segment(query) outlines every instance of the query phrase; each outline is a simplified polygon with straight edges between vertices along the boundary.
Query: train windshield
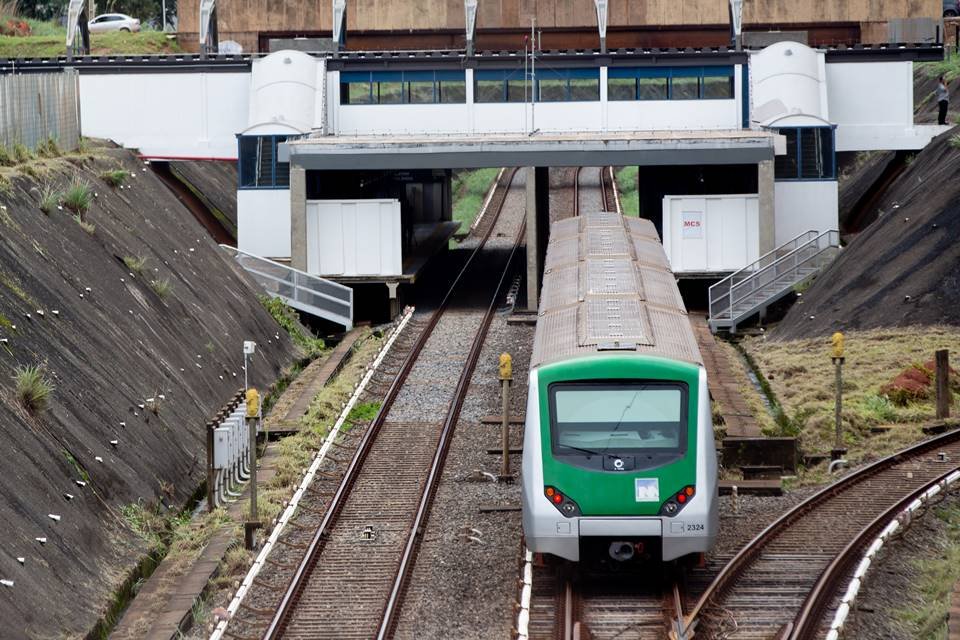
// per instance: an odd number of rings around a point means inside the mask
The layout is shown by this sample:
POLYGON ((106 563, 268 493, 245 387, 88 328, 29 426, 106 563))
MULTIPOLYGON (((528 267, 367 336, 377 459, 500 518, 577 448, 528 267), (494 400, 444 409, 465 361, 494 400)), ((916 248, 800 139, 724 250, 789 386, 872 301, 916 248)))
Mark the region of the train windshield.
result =
POLYGON ((686 385, 678 383, 605 382, 601 383, 564 383, 551 385, 550 392, 552 438, 554 454, 614 455, 673 454, 680 453, 685 449, 686 385))

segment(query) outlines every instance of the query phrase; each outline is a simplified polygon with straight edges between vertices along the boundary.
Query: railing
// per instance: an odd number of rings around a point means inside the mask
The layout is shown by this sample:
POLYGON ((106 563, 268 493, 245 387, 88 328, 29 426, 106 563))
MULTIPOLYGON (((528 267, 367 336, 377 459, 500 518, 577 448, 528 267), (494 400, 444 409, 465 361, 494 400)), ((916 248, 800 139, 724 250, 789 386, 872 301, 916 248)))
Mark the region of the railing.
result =
POLYGON ((734 320, 739 313, 747 312, 763 302, 764 292, 772 296, 781 290, 799 282, 820 269, 832 259, 832 253, 828 251, 839 247, 839 231, 831 230, 820 233, 812 230, 801 234, 712 286, 709 291, 710 320, 734 320))
POLYGON ((280 298, 295 308, 345 326, 348 330, 352 328, 353 312, 353 290, 346 286, 226 245, 220 246, 234 253, 236 261, 270 294, 280 298))

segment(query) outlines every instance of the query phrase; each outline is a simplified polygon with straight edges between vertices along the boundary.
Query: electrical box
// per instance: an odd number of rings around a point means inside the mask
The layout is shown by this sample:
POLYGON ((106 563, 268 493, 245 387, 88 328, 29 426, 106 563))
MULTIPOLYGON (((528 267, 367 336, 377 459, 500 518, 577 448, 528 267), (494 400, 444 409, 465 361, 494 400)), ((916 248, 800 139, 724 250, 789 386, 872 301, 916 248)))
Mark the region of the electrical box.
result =
POLYGON ((230 426, 220 426, 214 430, 214 446, 213 465, 215 469, 226 469, 230 467, 230 426))

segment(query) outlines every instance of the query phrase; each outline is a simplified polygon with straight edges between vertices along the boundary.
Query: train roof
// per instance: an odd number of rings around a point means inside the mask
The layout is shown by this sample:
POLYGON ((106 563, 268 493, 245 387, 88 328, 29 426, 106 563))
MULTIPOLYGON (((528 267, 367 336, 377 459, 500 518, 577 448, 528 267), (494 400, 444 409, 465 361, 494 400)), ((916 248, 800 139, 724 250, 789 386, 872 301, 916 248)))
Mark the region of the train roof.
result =
POLYGON ((655 227, 650 221, 607 212, 592 212, 554 223, 550 231, 531 367, 605 351, 658 356, 702 365, 701 354, 681 296, 655 227))

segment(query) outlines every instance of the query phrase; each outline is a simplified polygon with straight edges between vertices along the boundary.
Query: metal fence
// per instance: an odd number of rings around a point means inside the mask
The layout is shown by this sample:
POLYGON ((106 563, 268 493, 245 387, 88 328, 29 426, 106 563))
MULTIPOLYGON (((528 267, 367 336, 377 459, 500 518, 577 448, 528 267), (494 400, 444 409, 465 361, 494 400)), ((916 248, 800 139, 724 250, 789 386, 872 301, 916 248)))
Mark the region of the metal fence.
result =
POLYGON ((80 132, 78 74, 76 69, 68 69, 58 73, 15 74, 0 75, 0 146, 10 152, 18 143, 32 152, 49 140, 54 140, 61 150, 72 150, 78 147, 80 132))

